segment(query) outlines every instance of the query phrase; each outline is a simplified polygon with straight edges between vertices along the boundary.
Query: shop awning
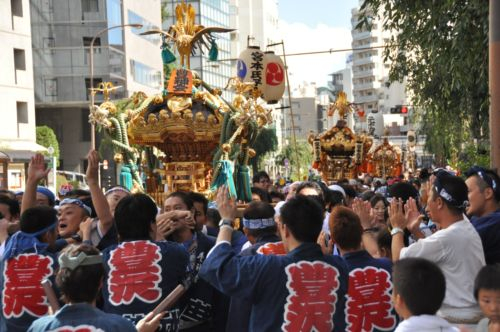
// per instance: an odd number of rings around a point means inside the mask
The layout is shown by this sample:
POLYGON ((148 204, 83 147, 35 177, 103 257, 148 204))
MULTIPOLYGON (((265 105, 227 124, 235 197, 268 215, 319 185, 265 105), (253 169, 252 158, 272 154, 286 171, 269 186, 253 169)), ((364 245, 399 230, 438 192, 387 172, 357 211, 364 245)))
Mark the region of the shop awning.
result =
POLYGON ((27 161, 38 152, 46 152, 48 149, 32 141, 22 140, 0 140, 0 153, 7 156, 11 162, 22 161, 27 161))

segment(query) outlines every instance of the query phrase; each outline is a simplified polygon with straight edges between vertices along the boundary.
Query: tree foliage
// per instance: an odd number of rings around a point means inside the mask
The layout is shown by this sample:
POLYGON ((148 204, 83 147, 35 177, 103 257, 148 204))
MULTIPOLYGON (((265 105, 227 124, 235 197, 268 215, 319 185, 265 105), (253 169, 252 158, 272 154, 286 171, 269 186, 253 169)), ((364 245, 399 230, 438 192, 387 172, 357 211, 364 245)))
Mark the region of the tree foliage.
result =
POLYGON ((276 158, 276 164, 283 165, 286 158, 289 162, 290 172, 289 170, 290 177, 294 180, 303 180, 305 175, 306 179, 307 177, 309 168, 311 167, 312 163, 313 154, 311 145, 307 141, 303 140, 297 140, 298 159, 298 166, 296 160, 295 147, 293 143, 287 144, 276 158), (298 172, 301 167, 302 170, 299 178, 298 172))
POLYGON ((421 129, 427 136, 426 149, 437 155, 439 164, 460 155, 463 144, 473 139, 484 140, 488 138, 488 112, 489 106, 488 83, 488 1, 480 0, 365 0, 360 10, 362 14, 358 28, 369 26, 371 13, 384 13, 383 28, 395 32, 384 49, 384 59, 391 62, 390 81, 401 81, 406 78, 413 105, 421 125, 421 129))
POLYGON ((273 126, 268 128, 262 128, 257 136, 255 143, 253 147, 256 153, 255 157, 250 160, 254 173, 258 171, 258 167, 260 163, 264 157, 267 153, 276 151, 278 142, 276 134, 276 130, 273 126))
MULTIPOLYGON (((52 128, 51 128, 47 126, 37 126, 36 129, 36 143, 43 146, 47 148, 51 146, 53 147, 56 160, 59 160, 60 153, 58 140, 52 128)), ((47 156, 49 156, 49 152, 44 152, 43 154, 47 156)))

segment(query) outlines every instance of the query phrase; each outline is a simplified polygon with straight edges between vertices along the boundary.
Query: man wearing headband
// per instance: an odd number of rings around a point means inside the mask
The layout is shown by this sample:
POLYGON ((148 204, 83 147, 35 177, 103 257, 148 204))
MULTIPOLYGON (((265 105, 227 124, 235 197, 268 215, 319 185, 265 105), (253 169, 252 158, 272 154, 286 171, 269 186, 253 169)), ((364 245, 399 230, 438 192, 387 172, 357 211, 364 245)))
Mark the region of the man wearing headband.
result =
POLYGON ((53 274, 57 267, 56 256, 48 251, 54 246, 57 236, 57 217, 56 212, 52 207, 40 206, 28 209, 21 215, 20 224, 20 231, 11 236, 7 242, 3 258, 0 264, 0 280, 2 311, 2 318, 0 324, 6 324, 0 327, 0 331, 25 331, 35 319, 49 313, 41 283, 43 279, 53 279, 53 274))
MULTIPOLYGON (((263 254, 267 256, 277 242, 279 247, 283 252, 280 254, 284 254, 284 248, 277 233, 277 226, 274 217, 275 212, 273 207, 269 203, 254 201, 253 200, 243 212, 243 228, 244 232, 251 244, 251 246, 240 253, 241 256, 252 256, 258 254, 263 254), (263 250, 258 249, 263 248, 263 250)), ((249 325, 252 303, 248 301, 243 300, 232 296, 231 300, 226 328, 226 331, 248 331, 249 325)))
MULTIPOLYGON (((115 221, 120 243, 106 248, 102 253, 106 271, 102 293, 105 312, 117 314, 129 319, 136 323, 151 311, 182 282, 186 273, 189 258, 185 249, 179 244, 166 241, 152 241, 156 236, 156 226, 157 207, 154 201, 148 196, 144 194, 134 194, 123 198, 117 206, 115 212, 115 221)), ((176 303, 161 320, 160 331, 177 331, 181 312, 176 303)))
POLYGON ((474 278, 485 263, 484 255, 480 237, 470 222, 464 215, 465 210, 468 204, 467 197, 467 187, 463 179, 440 170, 431 177, 431 185, 426 209, 429 216, 440 229, 430 236, 420 240, 404 249, 403 230, 409 222, 405 219, 403 205, 401 200, 392 200, 390 210, 390 221, 393 227, 391 232, 392 240, 393 258, 419 257, 434 261, 442 270, 446 279, 446 296, 438 314, 453 324, 476 324, 482 316, 473 294, 474 278))
POLYGON ((120 201, 122 199, 125 197, 130 195, 131 193, 128 189, 122 186, 116 185, 118 186, 114 186, 107 190, 104 194, 108 203, 111 214, 114 215, 114 212, 116 207, 120 201))
POLYGON ((70 245, 62 251, 59 257, 59 270, 56 277, 56 284, 62 295, 65 305, 53 315, 40 318, 32 323, 29 332, 55 331, 103 331, 110 332, 155 331, 159 324, 162 313, 153 318, 150 314, 148 319, 139 323, 136 329, 132 322, 120 316, 106 313, 96 308, 95 304, 102 284, 105 272, 102 256, 97 249, 87 245, 70 245))
POLYGON ((468 197, 470 205, 467 210, 467 214, 471 217, 471 221, 478 232, 481 238, 485 255, 486 264, 491 264, 500 263, 500 179, 496 172, 476 166, 466 172, 467 178, 466 182, 468 189, 468 197))
POLYGON ((251 302, 252 304, 249 326, 249 331, 345 331, 345 299, 348 283, 348 273, 346 263, 341 257, 323 254, 320 247, 316 242, 322 227, 324 209, 315 199, 301 194, 287 201, 280 210, 280 220, 276 223, 287 254, 280 256, 255 255, 251 256, 239 256, 234 253, 230 245, 231 234, 233 230, 233 222, 237 212, 235 200, 228 198, 228 188, 220 188, 217 194, 217 205, 222 218, 216 246, 210 253, 201 268, 199 275, 225 294, 251 302))
POLYGON ((60 202, 58 214, 59 214, 58 220, 59 220, 58 230, 60 238, 66 239, 70 238, 78 232, 80 228, 80 223, 82 222, 91 215, 91 208, 85 204, 81 200, 74 198, 66 198, 60 202))

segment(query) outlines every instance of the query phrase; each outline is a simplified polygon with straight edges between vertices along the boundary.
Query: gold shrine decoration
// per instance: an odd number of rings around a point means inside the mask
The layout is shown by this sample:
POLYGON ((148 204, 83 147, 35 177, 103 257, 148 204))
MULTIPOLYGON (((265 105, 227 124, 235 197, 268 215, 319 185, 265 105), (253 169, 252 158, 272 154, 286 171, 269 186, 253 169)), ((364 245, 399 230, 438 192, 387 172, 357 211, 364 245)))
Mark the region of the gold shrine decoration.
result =
POLYGON ((330 104, 328 110, 328 116, 333 116, 335 112, 338 112, 340 119, 342 119, 349 113, 354 111, 355 109, 354 104, 349 102, 347 98, 346 92, 340 91, 337 96, 335 102, 330 104))
POLYGON ((190 4, 186 4, 184 0, 179 4, 175 8, 176 19, 176 23, 170 26, 169 30, 165 31, 156 29, 141 33, 142 35, 155 34, 161 34, 165 36, 168 41, 174 42, 175 48, 180 56, 180 63, 181 67, 187 66, 185 67, 190 70, 190 57, 193 49, 200 48, 200 51, 204 47, 209 49, 209 45, 214 41, 214 37, 211 36, 211 33, 220 33, 233 31, 236 29, 230 29, 218 27, 206 27, 195 23, 196 13, 194 7, 190 4))

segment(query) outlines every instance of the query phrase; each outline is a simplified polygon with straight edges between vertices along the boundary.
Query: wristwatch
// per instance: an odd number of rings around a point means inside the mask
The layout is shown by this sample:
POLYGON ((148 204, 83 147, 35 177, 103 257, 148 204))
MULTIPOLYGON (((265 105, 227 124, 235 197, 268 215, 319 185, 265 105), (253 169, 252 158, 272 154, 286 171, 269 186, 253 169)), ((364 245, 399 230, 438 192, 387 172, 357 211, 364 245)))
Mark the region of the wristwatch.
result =
POLYGON ((219 223, 219 227, 226 226, 228 226, 232 228, 233 226, 233 220, 229 219, 221 219, 219 223))
POLYGON ((391 230, 391 236, 395 236, 393 235, 400 233, 404 233, 404 232, 401 228, 395 227, 391 230))

